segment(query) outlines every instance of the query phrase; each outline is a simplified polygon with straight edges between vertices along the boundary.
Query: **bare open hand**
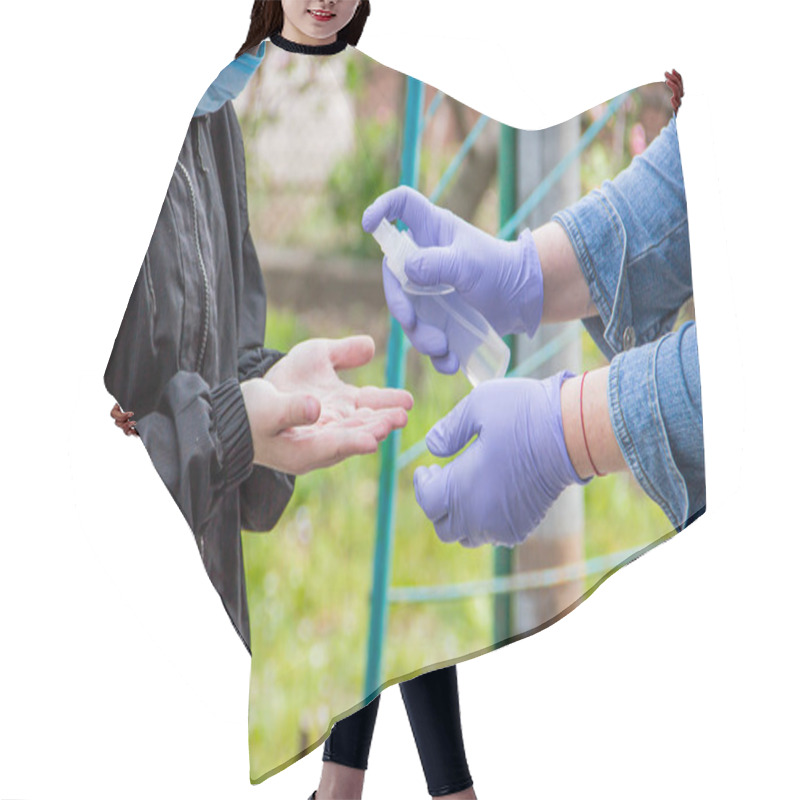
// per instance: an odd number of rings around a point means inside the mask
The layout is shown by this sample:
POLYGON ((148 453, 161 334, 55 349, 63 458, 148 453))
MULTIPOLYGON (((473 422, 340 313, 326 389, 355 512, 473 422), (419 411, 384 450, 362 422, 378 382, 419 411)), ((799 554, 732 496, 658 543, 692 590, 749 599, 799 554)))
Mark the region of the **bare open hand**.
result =
POLYGON ((338 340, 312 339, 297 345, 262 378, 241 384, 254 442, 255 462, 293 474, 300 474, 335 464, 353 455, 373 453, 392 430, 404 427, 414 400, 407 391, 369 386, 356 387, 341 380, 337 371, 360 367, 370 362, 374 355, 374 343, 370 336, 355 336, 338 340))

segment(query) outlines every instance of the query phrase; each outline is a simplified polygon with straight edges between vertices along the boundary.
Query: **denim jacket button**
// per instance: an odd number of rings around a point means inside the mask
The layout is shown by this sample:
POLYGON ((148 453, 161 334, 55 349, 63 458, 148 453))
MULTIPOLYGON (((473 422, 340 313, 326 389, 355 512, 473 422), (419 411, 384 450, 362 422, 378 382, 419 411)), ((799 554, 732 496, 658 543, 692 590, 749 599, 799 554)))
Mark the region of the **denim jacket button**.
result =
POLYGON ((623 346, 625 350, 630 350, 636 343, 636 334, 634 329, 631 325, 625 328, 623 335, 623 346))

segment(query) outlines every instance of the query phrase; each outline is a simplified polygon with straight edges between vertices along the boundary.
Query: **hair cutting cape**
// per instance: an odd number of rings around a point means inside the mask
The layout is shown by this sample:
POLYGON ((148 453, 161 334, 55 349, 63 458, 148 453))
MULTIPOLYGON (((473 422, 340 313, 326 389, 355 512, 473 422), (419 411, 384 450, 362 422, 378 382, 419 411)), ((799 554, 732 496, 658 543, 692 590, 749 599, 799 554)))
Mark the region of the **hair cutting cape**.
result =
MULTIPOLYGON (((543 132, 511 130, 425 85, 417 106, 407 78, 350 48, 334 55, 309 55, 268 45, 265 62, 235 106, 244 134, 243 150, 231 108, 194 120, 109 366, 112 394, 135 415, 145 444, 194 530, 209 575, 252 653, 250 708, 251 781, 264 780, 323 742, 335 720, 357 709, 382 688, 436 667, 458 662, 542 629, 573 609, 613 572, 682 528, 705 509, 699 386, 691 374, 693 315, 685 199, 669 92, 664 85, 648 85, 543 132), (520 374, 543 377, 566 367, 577 373, 615 359, 626 359, 618 371, 621 424, 631 424, 631 441, 623 448, 632 470, 566 490, 538 530, 513 551, 442 544, 413 497, 413 468, 436 462, 421 443, 427 430, 471 390, 463 375, 442 376, 413 351, 403 356, 405 383, 417 402, 397 447, 298 478, 292 496, 291 478, 248 466, 247 425, 236 398, 235 381, 254 376, 302 338, 371 332, 379 345, 374 365, 348 378, 357 384, 383 382, 391 327, 381 288, 381 254, 360 226, 363 210, 378 194, 398 184, 404 167, 421 191, 493 234, 536 191, 520 226, 533 228, 565 209, 558 220, 585 254, 582 260, 600 315, 583 323, 543 327, 532 341, 519 336, 513 347, 520 374), (662 141, 651 188, 604 185, 659 138, 672 136, 674 143, 662 141), (668 235, 652 242, 630 231, 658 213, 653 196, 674 215, 668 235), (648 351, 680 328, 682 339, 670 364, 648 351), (664 405, 681 395, 687 429, 678 430, 664 405), (270 304, 264 342, 264 287, 270 304), (242 532, 249 522, 270 532, 242 532)), ((522 89, 520 102, 536 102, 534 86, 522 89)))

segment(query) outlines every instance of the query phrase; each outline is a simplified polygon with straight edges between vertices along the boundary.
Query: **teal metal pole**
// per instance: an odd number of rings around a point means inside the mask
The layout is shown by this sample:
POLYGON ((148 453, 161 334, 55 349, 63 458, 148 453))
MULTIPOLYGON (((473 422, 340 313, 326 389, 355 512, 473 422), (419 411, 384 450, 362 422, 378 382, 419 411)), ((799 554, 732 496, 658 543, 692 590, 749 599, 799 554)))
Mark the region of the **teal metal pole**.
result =
MULTIPOLYGON (((516 130, 510 126, 502 125, 500 132, 498 163, 499 227, 502 230, 508 220, 513 216, 516 206, 516 130)), ((494 641, 497 647, 511 637, 511 597, 508 593, 494 595, 494 641)), ((511 549, 497 547, 494 551, 494 573, 496 579, 502 579, 512 573, 513 557, 511 549)), ((506 341, 511 350, 511 364, 516 367, 516 355, 513 337, 507 337, 506 341)))
POLYGON ((435 204, 440 198, 451 181, 472 149, 476 141, 490 120, 487 116, 481 116, 475 124, 465 139, 462 145, 431 194, 429 198, 435 204))
POLYGON ((616 113, 629 95, 629 91, 616 97, 609 102, 604 113, 599 119, 592 123, 580 138, 577 144, 544 178, 510 218, 503 224, 498 234, 498 238, 510 238, 530 213, 542 200, 564 174, 570 166, 594 140, 607 123, 616 113))
MULTIPOLYGON (((365 681, 366 702, 370 702, 380 692, 383 650, 388 610, 388 590, 391 571, 396 497, 397 457, 399 453, 400 433, 396 431, 390 434, 382 445, 375 547, 365 681)), ((420 142, 423 118, 424 85, 416 79, 408 78, 400 183, 416 188, 419 176, 420 142)), ((406 345, 402 328, 392 318, 387 350, 386 387, 400 388, 404 386, 406 345)))

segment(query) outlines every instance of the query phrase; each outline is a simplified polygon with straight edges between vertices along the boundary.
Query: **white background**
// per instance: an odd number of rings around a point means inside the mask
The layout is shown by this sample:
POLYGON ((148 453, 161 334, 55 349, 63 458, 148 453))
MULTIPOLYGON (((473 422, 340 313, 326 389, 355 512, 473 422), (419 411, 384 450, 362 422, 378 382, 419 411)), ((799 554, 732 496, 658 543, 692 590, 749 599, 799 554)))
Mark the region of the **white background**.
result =
MULTIPOLYGON (((797 117, 792 66, 796 29, 773 2, 742 6, 693 3, 377 0, 360 49, 392 67, 414 75, 506 123, 544 128, 677 67, 687 86, 679 126, 689 208, 705 412, 708 513, 681 536, 615 575, 583 606, 547 632, 459 667, 465 739, 479 797, 626 798, 797 797, 797 626, 798 524, 794 465, 798 451, 797 310, 797 117)), ((202 570, 192 537, 141 447, 112 426, 102 375, 195 102, 244 38, 251 0, 141 0, 125 3, 80 1, 3 4, 2 57, 2 376, 0 431, 4 460, 0 532, 0 798, 305 798, 317 784, 319 752, 258 787, 249 786, 247 756, 248 660, 202 570)), ((396 688, 383 697, 365 798, 424 797, 424 782, 396 688)))

